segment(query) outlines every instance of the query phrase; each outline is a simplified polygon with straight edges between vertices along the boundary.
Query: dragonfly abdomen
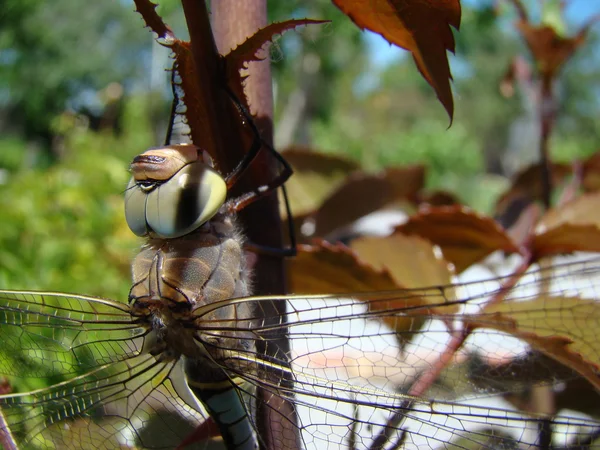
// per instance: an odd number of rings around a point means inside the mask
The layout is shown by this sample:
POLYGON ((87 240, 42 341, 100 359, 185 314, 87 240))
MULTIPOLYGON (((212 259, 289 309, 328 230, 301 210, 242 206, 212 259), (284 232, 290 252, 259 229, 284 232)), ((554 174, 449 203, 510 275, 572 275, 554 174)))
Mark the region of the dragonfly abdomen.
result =
POLYGON ((248 413, 234 379, 228 379, 222 382, 210 383, 203 383, 192 380, 189 376, 190 371, 186 370, 188 384, 193 393, 203 404, 218 427, 228 450, 253 450, 257 449, 257 443, 248 413))

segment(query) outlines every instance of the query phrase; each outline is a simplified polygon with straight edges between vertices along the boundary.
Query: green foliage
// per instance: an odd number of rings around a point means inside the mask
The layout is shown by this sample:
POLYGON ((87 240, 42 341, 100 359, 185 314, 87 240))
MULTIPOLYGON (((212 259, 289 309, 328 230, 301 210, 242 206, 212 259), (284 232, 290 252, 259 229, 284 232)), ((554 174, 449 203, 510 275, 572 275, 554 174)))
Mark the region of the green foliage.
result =
POLYGON ((3 212, 3 219, 0 223, 0 284, 3 288, 24 289, 43 289, 99 295, 125 301, 129 286, 129 260, 139 243, 126 226, 123 211, 123 193, 129 177, 127 167, 132 157, 153 144, 150 123, 144 112, 148 108, 144 97, 134 97, 125 107, 124 120, 126 132, 118 138, 111 133, 93 133, 79 123, 76 117, 66 115, 55 123, 65 134, 65 147, 63 159, 48 169, 24 169, 14 172, 6 172, 4 184, 0 185, 0 207, 3 212))
POLYGON ((94 96, 94 92, 114 81, 125 83, 128 79, 140 76, 150 44, 148 36, 140 32, 141 23, 131 11, 131 5, 125 2, 88 2, 83 9, 77 0, 54 0, 50 3, 33 0, 4 0, 0 17, 0 51, 3 56, 0 66, 0 93, 3 100, 1 109, 10 116, 10 128, 20 131, 29 140, 41 138, 46 146, 51 140, 50 122, 67 107, 87 102, 86 97, 94 96))

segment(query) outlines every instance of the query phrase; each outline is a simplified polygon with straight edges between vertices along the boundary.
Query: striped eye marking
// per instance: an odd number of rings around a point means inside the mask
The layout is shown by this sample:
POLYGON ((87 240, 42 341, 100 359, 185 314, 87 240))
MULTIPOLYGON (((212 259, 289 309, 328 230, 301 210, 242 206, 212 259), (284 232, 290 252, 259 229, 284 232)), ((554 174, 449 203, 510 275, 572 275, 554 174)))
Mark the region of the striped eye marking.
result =
POLYGON ((219 174, 201 160, 202 151, 194 145, 173 145, 167 147, 151 149, 135 157, 131 165, 132 178, 129 182, 125 196, 125 214, 127 223, 132 232, 139 236, 149 236, 161 238, 175 238, 183 236, 193 231, 212 218, 225 202, 227 191, 226 183, 219 174))

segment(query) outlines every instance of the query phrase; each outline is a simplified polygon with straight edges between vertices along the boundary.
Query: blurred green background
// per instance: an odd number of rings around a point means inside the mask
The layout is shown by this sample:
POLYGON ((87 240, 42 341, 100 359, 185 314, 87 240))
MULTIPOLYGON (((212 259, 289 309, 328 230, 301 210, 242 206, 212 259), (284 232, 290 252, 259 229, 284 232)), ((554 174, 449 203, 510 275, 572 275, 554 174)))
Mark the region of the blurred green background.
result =
MULTIPOLYGON (((124 224, 122 195, 128 179, 127 166, 132 157, 149 147, 161 144, 167 127, 171 98, 167 69, 171 64, 168 51, 156 44, 130 1, 98 1, 81 6, 78 0, 4 0, 0 20, 0 288, 52 289, 124 299, 128 290, 129 262, 139 244, 124 224)), ((507 187, 509 176, 537 159, 536 81, 527 76, 528 54, 512 25, 516 17, 509 5, 485 0, 464 1, 461 31, 457 36, 457 55, 451 57, 456 110, 452 126, 433 92, 419 74, 409 54, 390 47, 377 36, 361 32, 327 0, 269 2, 271 20, 305 17, 331 19, 331 25, 306 27, 277 39, 271 50, 276 108, 276 148, 298 145, 355 159, 367 170, 418 162, 428 166, 428 187, 453 191, 462 201, 486 213, 499 192, 507 187), (524 74, 510 99, 502 96, 498 87, 513 57, 520 55, 524 74)), ((600 141, 600 56, 597 31, 568 64, 556 86, 559 99, 559 117, 551 147, 556 159, 569 161, 595 152, 600 141)), ((538 19, 558 23, 568 35, 574 33, 585 19, 600 11, 600 4, 586 0, 573 0, 563 16, 558 13, 559 1, 547 0, 545 10, 538 10, 539 1, 528 1, 538 19)), ((178 1, 162 1, 158 10, 181 37, 185 35, 178 1)))

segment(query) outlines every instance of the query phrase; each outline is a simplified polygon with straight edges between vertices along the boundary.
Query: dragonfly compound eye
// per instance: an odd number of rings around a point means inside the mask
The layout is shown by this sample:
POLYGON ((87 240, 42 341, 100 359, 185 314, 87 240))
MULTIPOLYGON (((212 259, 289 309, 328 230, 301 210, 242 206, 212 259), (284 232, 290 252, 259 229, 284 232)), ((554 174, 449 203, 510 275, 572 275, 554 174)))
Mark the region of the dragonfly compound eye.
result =
POLYGON ((225 202, 227 191, 226 182, 216 171, 199 161, 189 163, 180 168, 175 165, 176 172, 172 173, 173 164, 169 162, 170 177, 158 170, 153 171, 161 176, 153 178, 146 166, 156 163, 160 165, 161 161, 156 160, 156 155, 149 155, 155 160, 149 162, 147 158, 132 165, 133 177, 128 186, 125 196, 125 213, 127 222, 131 230, 138 236, 144 236, 152 233, 160 238, 177 238, 189 233, 211 219, 225 202))

